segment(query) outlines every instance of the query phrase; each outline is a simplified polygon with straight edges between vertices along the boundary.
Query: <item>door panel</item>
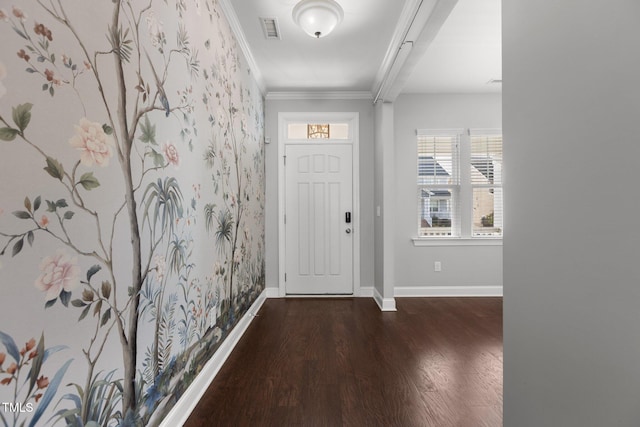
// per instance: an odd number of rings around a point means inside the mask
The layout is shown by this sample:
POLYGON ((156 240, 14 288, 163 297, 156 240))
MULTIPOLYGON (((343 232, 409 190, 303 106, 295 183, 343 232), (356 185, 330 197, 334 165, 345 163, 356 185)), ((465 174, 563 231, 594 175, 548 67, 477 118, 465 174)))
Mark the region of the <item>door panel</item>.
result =
POLYGON ((345 222, 345 212, 352 212, 352 146, 336 144, 327 145, 309 144, 307 145, 286 145, 287 165, 285 171, 285 179, 286 221, 285 225, 286 253, 286 293, 291 294, 353 294, 353 240, 351 231, 352 225, 345 222))

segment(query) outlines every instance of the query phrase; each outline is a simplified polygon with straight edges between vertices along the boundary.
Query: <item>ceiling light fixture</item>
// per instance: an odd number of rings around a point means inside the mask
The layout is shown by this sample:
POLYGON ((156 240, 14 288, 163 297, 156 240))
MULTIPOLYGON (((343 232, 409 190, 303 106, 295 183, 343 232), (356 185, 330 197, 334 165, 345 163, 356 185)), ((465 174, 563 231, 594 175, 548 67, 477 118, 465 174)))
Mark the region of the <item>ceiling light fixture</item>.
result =
POLYGON ((308 34, 313 37, 319 38, 327 35, 342 21, 344 13, 342 8, 335 0, 302 0, 294 7, 292 15, 294 21, 298 25, 308 34))

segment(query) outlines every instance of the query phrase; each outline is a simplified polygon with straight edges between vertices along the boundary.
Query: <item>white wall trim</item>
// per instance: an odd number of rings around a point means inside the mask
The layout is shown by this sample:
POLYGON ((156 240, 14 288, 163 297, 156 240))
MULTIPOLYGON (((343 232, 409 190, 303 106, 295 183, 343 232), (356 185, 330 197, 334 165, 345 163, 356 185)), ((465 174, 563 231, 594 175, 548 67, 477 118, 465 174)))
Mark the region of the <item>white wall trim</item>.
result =
POLYGON ((353 296, 358 297, 367 297, 371 298, 374 297, 374 287, 372 286, 368 286, 364 287, 360 287, 360 291, 359 294, 353 296))
POLYGON ((397 311, 396 306, 395 298, 383 298, 380 294, 377 289, 374 288, 374 300, 378 305, 381 311, 385 312, 389 311, 394 312, 392 311, 397 311))
POLYGON ((182 426, 186 421, 197 404, 233 350, 266 299, 266 290, 264 290, 229 334, 189 387, 163 420, 159 426, 166 427, 182 426))
POLYGON ((266 83, 252 53, 251 49, 234 9, 232 3, 231 5, 232 0, 219 0, 221 8, 229 24, 239 46, 244 56, 261 93, 264 96, 266 92, 266 83))
POLYGON ((326 91, 322 92, 306 91, 294 91, 290 92, 268 92, 264 98, 268 100, 304 100, 317 99, 340 100, 372 100, 373 98, 371 92, 365 91, 326 91))
POLYGON ((502 246, 503 242, 502 238, 440 238, 436 237, 432 238, 427 238, 415 237, 411 239, 414 246, 419 247, 448 246, 502 246))
POLYGON ((503 286, 421 286, 419 287, 395 287, 394 294, 395 297, 499 297, 503 296, 503 286))
POLYGON ((272 287, 267 287, 265 288, 265 292, 266 298, 280 298, 284 296, 280 294, 280 290, 278 286, 270 286, 272 287))

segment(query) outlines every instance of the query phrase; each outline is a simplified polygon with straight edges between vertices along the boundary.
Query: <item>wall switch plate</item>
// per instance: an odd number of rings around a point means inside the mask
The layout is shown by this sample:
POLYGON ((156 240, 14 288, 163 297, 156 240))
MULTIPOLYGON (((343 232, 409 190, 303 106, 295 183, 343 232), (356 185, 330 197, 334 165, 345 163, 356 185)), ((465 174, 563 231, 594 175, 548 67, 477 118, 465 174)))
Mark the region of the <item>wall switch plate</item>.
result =
POLYGON ((442 271, 442 266, 440 261, 435 261, 434 264, 434 270, 435 272, 439 272, 442 271))

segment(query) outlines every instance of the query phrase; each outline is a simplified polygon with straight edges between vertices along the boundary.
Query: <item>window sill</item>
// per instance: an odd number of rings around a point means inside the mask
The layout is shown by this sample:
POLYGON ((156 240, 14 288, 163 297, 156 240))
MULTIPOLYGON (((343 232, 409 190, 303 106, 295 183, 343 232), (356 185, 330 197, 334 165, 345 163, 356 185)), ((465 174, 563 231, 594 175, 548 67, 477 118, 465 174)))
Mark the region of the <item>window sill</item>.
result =
POLYGON ((451 246, 502 246, 503 241, 501 237, 489 238, 433 238, 415 237, 411 239, 414 246, 419 247, 451 246))

